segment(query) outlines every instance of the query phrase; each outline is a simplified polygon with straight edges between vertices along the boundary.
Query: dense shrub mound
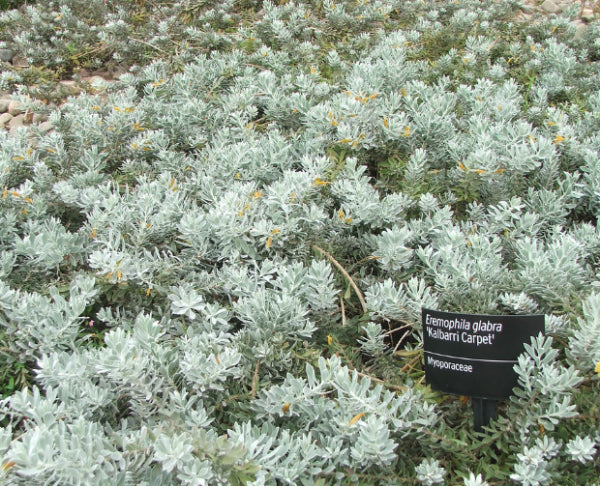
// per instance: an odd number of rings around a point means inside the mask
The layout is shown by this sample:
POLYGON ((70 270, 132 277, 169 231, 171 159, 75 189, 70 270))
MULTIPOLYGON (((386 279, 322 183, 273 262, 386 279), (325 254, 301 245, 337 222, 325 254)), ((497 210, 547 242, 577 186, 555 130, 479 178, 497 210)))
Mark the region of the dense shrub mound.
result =
POLYGON ((209 484, 440 484, 491 485, 598 484, 600 322, 599 259, 600 162, 599 25, 577 30, 572 21, 580 5, 557 16, 534 18, 520 25, 513 2, 373 0, 281 2, 64 1, 22 7, 0 15, 1 44, 31 63, 26 69, 4 64, 0 84, 32 112, 47 112, 53 129, 41 131, 34 125, 0 135, 0 324, 2 389, 0 443, 5 484, 209 484), (474 433, 468 400, 432 392, 424 381, 420 307, 489 314, 545 314, 547 333, 528 344, 516 367, 520 383, 484 435, 474 433), (131 67, 113 83, 96 83, 53 108, 42 99, 44 84, 102 66, 119 69, 131 67))

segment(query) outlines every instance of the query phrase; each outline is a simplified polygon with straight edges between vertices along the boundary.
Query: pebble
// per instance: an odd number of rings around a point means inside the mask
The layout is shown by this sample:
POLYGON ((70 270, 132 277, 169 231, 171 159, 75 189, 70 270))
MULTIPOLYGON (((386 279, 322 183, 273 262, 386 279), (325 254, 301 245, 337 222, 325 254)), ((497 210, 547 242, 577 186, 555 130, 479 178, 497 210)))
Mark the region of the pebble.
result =
POLYGON ((53 127, 52 123, 48 121, 45 121, 37 125, 37 131, 38 129, 41 134, 46 134, 51 131, 53 127))
POLYGON ((595 14, 593 9, 589 8, 584 8, 582 11, 581 15, 581 19, 586 22, 593 22, 595 19, 595 14))
POLYGON ((4 113, 0 115, 0 128, 4 129, 8 123, 12 120, 13 116, 11 114, 7 113, 4 113))
POLYGON ((69 80, 64 80, 59 83, 60 88, 66 95, 71 96, 76 96, 80 94, 81 93, 81 89, 75 81, 69 80))
POLYGON ((1 49, 0 50, 0 61, 5 62, 10 62, 12 61, 14 56, 14 52, 12 50, 3 48, 1 49))
POLYGON ((582 40, 584 37, 588 29, 588 25, 584 22, 580 21, 573 24, 576 26, 576 31, 574 35, 574 39, 577 40, 582 40))
POLYGON ((19 115, 15 116, 8 122, 7 126, 11 132, 13 132, 19 127, 21 127, 25 125, 25 117, 24 113, 19 115))
POLYGON ((549 14, 553 14, 558 13, 561 11, 561 7, 558 5, 552 0, 545 0, 540 7, 543 11, 549 14))
POLYGON ((0 99, 0 113, 4 113, 8 112, 8 108, 11 100, 9 99, 0 99))
POLYGON ((11 115, 16 116, 22 113, 23 112, 22 105, 19 101, 15 100, 10 100, 8 107, 8 111, 11 115))
POLYGON ((38 113, 34 113, 36 114, 33 114, 32 121, 33 124, 38 124, 43 122, 47 120, 47 116, 38 113))
POLYGON ((12 58, 12 63, 14 67, 19 68, 25 68, 29 67, 29 65, 28 61, 24 58, 19 56, 16 56, 12 58))

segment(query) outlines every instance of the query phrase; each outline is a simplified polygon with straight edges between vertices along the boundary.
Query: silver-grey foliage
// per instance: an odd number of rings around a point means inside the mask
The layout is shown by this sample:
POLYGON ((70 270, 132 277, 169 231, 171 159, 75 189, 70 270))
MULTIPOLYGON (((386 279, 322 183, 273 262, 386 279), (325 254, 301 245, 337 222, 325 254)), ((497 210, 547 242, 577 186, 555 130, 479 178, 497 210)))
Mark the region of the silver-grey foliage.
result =
MULTIPOLYGON (((391 0, 264 2, 259 10, 253 2, 146 2, 160 7, 141 29, 141 2, 47 1, 0 14, 0 49, 9 44, 34 65, 51 69, 90 55, 91 66, 102 61, 95 54, 139 61, 126 75, 67 99, 48 116, 53 128, 48 134, 31 126, 0 135, 0 364, 29 386, 13 390, 8 377, 0 407, 0 477, 6 484, 109 485, 343 484, 395 480, 427 484, 557 484, 597 480, 599 431, 593 408, 578 391, 597 393, 600 352, 599 236, 600 182, 598 27, 590 24, 585 44, 575 40, 569 20, 555 15, 519 30, 509 19, 513 2, 391 0), (478 313, 545 314, 548 335, 528 342, 515 367, 519 387, 489 429, 511 471, 500 471, 489 459, 490 445, 465 428, 471 413, 456 399, 434 394, 423 384, 421 307, 478 313), (149 53, 173 52, 171 58, 148 62, 149 53)), ((18 90, 24 73, 1 72, 0 89, 18 90)), ((22 95, 25 108, 50 110, 22 95)))

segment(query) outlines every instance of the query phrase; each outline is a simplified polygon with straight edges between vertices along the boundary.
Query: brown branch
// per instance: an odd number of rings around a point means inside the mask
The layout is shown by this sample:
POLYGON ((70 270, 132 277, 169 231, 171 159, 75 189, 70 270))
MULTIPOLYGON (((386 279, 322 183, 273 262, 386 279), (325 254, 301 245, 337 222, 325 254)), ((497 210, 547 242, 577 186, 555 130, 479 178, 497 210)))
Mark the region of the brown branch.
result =
POLYGON ((346 320, 345 310, 345 306, 343 296, 339 295, 341 309, 342 319, 342 327, 345 327, 347 323, 346 320))
POLYGON ((318 251, 330 260, 338 269, 343 274, 350 284, 355 292, 361 304, 363 311, 363 313, 367 313, 368 310, 363 296, 360 290, 357 285, 349 274, 344 268, 333 256, 323 249, 316 245, 313 245, 313 248, 318 251))
POLYGON ((252 386, 250 394, 251 399, 254 399, 257 393, 258 389, 258 375, 261 363, 260 359, 259 361, 258 359, 253 376, 252 382, 252 386))
POLYGON ((370 375, 366 374, 355 369, 352 371, 356 371, 359 376, 363 378, 367 378, 372 381, 381 384, 386 388, 396 391, 403 392, 409 388, 405 386, 394 385, 387 382, 383 380, 370 375))

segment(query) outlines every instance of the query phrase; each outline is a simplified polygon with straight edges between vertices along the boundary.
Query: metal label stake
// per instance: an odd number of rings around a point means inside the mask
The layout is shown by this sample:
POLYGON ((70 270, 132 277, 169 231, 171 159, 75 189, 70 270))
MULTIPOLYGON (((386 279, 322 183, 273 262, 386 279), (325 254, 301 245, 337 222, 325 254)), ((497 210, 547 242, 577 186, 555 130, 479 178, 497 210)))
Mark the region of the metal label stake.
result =
POLYGON ((472 398, 472 403, 474 418, 474 428, 475 432, 482 433, 484 432, 484 427, 489 426, 489 424, 492 419, 496 419, 497 415, 496 405, 496 401, 482 398, 472 398))

